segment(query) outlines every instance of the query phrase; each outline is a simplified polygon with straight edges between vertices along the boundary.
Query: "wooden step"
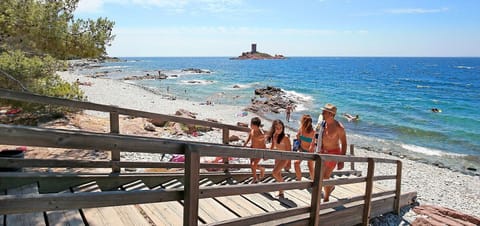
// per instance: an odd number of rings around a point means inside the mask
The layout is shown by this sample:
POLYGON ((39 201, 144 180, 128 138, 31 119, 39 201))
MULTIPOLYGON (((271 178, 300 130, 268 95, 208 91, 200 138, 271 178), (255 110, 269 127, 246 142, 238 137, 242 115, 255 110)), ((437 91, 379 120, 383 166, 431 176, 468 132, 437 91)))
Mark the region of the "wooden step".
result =
MULTIPOLYGON (((73 226, 81 226, 85 225, 80 212, 77 208, 77 210, 66 210, 52 211, 48 211, 46 212, 48 223, 48 225, 53 226, 51 225, 58 226, 68 225, 73 226)), ((73 193, 69 190, 64 190, 66 191, 58 192, 61 193, 73 193)))
MULTIPOLYGON (((128 225, 152 225, 141 213, 136 205, 123 205, 125 206, 104 207, 92 208, 88 208, 82 209, 85 219, 89 225, 109 225, 113 226, 128 225)), ((91 182, 86 184, 72 188, 75 193, 80 192, 102 192, 96 183, 97 182, 91 182)))
MULTIPOLYGON (((6 215, 5 224, 9 226, 17 226, 32 225, 46 225, 45 219, 42 211, 36 213, 14 214, 6 215)), ((8 195, 20 195, 35 194, 39 194, 38 189, 38 184, 30 184, 26 185, 16 188, 8 189, 6 193, 8 195)))
MULTIPOLYGON (((183 225, 183 208, 182 204, 178 201, 169 201, 167 202, 154 203, 142 204, 138 205, 151 220, 154 224, 159 225, 183 225)), ((129 184, 122 186, 122 190, 123 189, 127 191, 140 190, 151 190, 142 181, 136 181, 129 184)), ((164 189, 162 188, 156 188, 159 189, 164 189)), ((202 222, 197 222, 200 224, 202 222)), ((157 189, 152 189, 153 190, 157 189)))

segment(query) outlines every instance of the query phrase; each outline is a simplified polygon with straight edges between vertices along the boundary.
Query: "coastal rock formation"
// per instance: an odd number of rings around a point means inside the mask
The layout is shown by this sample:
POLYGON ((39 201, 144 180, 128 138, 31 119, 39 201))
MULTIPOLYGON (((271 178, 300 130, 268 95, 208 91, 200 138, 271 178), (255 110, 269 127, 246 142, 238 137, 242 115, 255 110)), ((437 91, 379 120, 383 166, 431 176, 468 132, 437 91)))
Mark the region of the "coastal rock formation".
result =
POLYGON ((252 112, 266 112, 281 113, 282 109, 286 109, 289 104, 295 107, 296 103, 294 100, 287 98, 284 91, 278 88, 272 86, 268 86, 265 88, 254 89, 256 90, 254 91, 255 97, 251 101, 251 105, 245 109, 252 112))
POLYGON ((123 80, 136 80, 155 79, 167 79, 168 77, 168 76, 160 71, 158 71, 158 75, 152 75, 148 73, 146 75, 140 76, 135 76, 137 75, 125 77, 124 76, 123 80))
POLYGON ((232 58, 229 59, 236 60, 242 60, 251 59, 255 60, 266 59, 285 59, 287 58, 282 55, 278 54, 276 54, 273 56, 269 54, 265 53, 258 52, 256 49, 256 45, 257 44, 253 43, 250 52, 243 52, 242 55, 232 58))
POLYGON ((208 70, 199 69, 195 68, 188 68, 186 69, 182 69, 183 72, 198 73, 196 74, 207 73, 207 74, 210 73, 212 72, 208 70))

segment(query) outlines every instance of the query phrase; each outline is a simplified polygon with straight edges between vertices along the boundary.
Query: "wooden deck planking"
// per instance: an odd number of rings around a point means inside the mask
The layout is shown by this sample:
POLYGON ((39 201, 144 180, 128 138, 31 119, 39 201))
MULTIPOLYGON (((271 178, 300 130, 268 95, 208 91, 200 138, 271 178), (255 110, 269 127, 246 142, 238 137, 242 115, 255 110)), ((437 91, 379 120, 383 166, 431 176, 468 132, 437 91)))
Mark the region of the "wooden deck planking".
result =
MULTIPOLYGON (((3 215, 0 215, 0 226, 4 226, 5 217, 7 216, 3 215)), ((0 191, 0 195, 5 195, 5 192, 4 191, 0 191)))
MULTIPOLYGON (((109 225, 113 226, 126 225, 151 225, 134 205, 125 205, 123 206, 108 207, 88 208, 82 209, 86 220, 88 225, 109 225)), ((74 192, 102 192, 98 186, 94 181, 90 183, 86 184, 73 188, 74 192)))
MULTIPOLYGON (((242 217, 265 213, 267 212, 240 195, 233 195, 231 196, 226 196, 214 198, 221 203, 229 209, 234 212, 238 215, 242 217)), ((216 184, 212 186, 228 186, 228 184, 216 185, 216 184)))
MULTIPOLYGON (((148 216, 154 224, 159 225, 169 225, 173 226, 178 225, 183 225, 183 206, 177 201, 170 201, 166 202, 152 203, 143 204, 139 204, 139 206, 148 216)), ((122 186, 123 189, 127 191, 138 190, 150 190, 150 188, 141 181, 136 181, 132 183, 122 186)), ((151 190, 156 190, 155 188, 151 190)), ((198 222, 199 224, 202 222, 198 222)))
MULTIPOLYGON (((35 226, 46 225, 45 218, 44 220, 43 212, 35 212, 37 213, 14 214, 6 215, 5 221, 5 225, 12 226, 28 226, 30 225, 35 226)), ((38 184, 31 184, 27 185, 12 189, 8 189, 6 193, 8 195, 19 195, 34 194, 38 194, 38 184)))
MULTIPOLYGON (((69 225, 72 226, 80 226, 85 225, 79 210, 60 210, 58 211, 48 211, 46 212, 48 223, 48 225, 53 226, 69 225)), ((71 191, 67 190, 63 191, 58 193, 71 193, 71 191)))

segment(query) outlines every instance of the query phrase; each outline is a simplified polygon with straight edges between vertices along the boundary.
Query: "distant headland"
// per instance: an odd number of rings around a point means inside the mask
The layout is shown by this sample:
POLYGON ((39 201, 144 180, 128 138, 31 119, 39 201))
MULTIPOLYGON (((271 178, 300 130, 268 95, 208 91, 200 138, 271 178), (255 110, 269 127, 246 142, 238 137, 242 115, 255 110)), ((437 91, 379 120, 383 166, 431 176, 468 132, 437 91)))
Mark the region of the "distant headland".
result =
POLYGON ((231 58, 229 59, 236 60, 241 60, 252 59, 256 60, 263 59, 285 59, 287 58, 282 55, 275 54, 274 56, 273 56, 269 54, 265 53, 258 52, 256 49, 256 44, 254 43, 252 43, 250 52, 243 52, 241 56, 231 58))

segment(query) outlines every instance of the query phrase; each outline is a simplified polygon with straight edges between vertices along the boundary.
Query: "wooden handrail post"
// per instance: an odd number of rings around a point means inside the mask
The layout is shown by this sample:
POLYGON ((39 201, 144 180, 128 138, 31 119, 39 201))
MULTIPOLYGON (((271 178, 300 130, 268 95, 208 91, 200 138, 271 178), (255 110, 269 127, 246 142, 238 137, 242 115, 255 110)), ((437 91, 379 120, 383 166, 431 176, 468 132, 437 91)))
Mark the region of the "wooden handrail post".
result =
MULTIPOLYGON (((110 133, 115 134, 119 134, 119 114, 115 112, 110 112, 110 133)), ((111 153, 111 160, 120 162, 120 151, 118 150, 112 150, 111 153)), ((119 173, 120 171, 120 167, 116 166, 113 166, 112 169, 112 173, 119 173)))
MULTIPOLYGON (((350 146, 350 155, 353 156, 354 156, 354 146, 352 143, 350 146)), ((352 162, 350 162, 350 166, 351 170, 355 170, 355 164, 352 160, 352 162)))
MULTIPOLYGON (((223 137, 222 135, 223 139, 222 142, 224 145, 228 145, 229 143, 229 129, 227 128, 223 128, 223 137)), ((224 157, 223 159, 223 163, 225 164, 229 164, 229 162, 228 157, 224 157)), ((225 168, 224 172, 227 173, 229 172, 229 169, 227 168, 225 168)))
POLYGON ((198 223, 199 192, 199 177, 200 157, 199 152, 193 148, 189 145, 185 145, 185 170, 184 193, 184 214, 183 212, 184 220, 183 225, 196 226, 198 223))
POLYGON ((309 225, 314 226, 319 225, 320 207, 322 196, 321 197, 323 182, 324 166, 324 162, 321 156, 317 154, 315 154, 315 165, 313 182, 311 200, 311 207, 309 225))
POLYGON ((370 219, 371 207, 371 203, 373 188, 373 180, 375 164, 374 159, 370 158, 368 158, 368 165, 367 178, 365 192, 364 206, 363 219, 363 225, 368 225, 370 219))
POLYGON ((396 178, 396 182, 395 197, 394 210, 397 215, 400 215, 400 204, 401 188, 402 170, 402 162, 399 160, 397 160, 396 178))

